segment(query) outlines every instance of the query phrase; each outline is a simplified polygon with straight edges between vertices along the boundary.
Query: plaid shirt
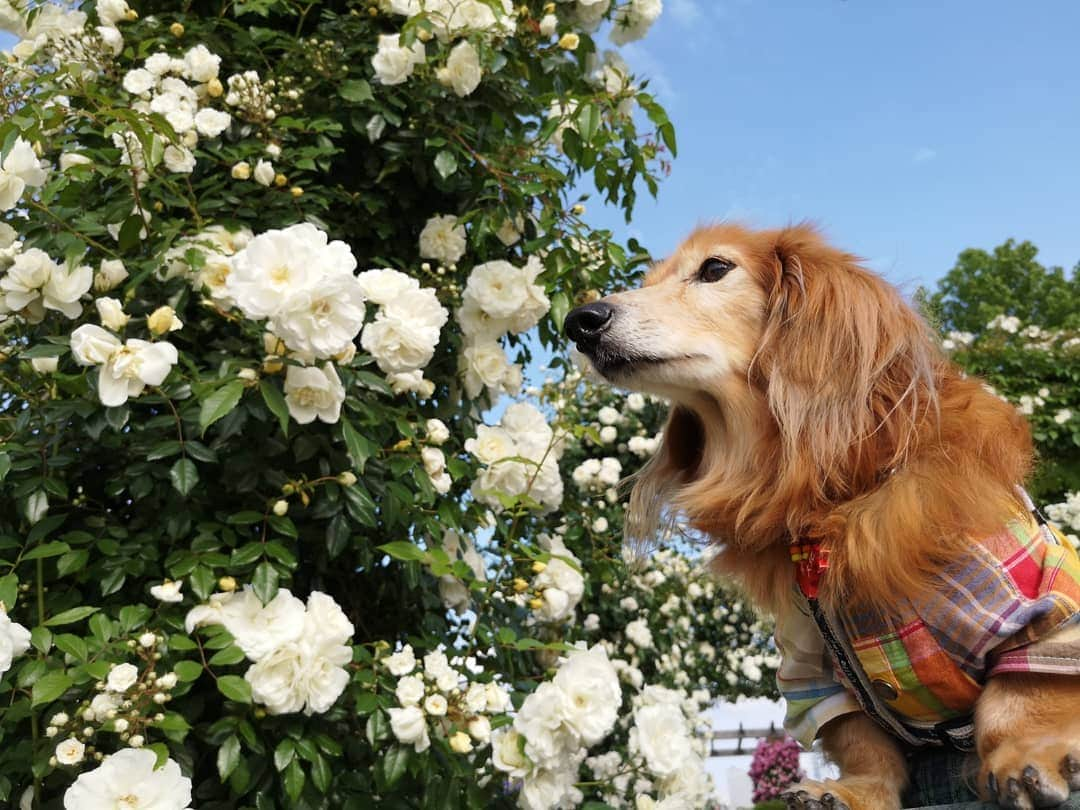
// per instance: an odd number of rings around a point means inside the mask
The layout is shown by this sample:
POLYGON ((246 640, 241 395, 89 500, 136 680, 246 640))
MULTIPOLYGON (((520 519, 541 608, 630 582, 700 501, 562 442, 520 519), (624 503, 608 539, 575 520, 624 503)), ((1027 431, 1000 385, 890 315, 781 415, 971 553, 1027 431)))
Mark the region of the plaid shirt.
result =
MULTIPOLYGON (((972 554, 941 572, 929 596, 916 602, 899 597, 886 617, 873 610, 846 613, 829 621, 863 670, 881 708, 908 725, 919 728, 969 718, 987 677, 1006 672, 1080 674, 1080 559, 1069 543, 1035 513, 1015 519, 997 534, 974 546, 972 554)), ((776 641, 783 658, 776 680, 787 703, 786 728, 807 748, 823 725, 835 717, 862 709, 847 678, 837 669, 803 595, 797 592, 787 613, 776 618, 776 641)))

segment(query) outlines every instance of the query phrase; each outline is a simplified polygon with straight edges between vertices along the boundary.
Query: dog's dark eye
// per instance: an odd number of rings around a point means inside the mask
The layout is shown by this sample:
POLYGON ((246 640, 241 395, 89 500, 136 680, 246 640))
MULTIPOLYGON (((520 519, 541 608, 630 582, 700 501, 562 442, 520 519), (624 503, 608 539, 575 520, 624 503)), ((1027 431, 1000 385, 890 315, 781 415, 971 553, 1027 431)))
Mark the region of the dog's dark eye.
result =
POLYGON ((702 282, 709 283, 715 282, 720 280, 730 271, 736 267, 734 263, 728 260, 717 257, 710 257, 702 263, 697 274, 697 279, 702 282))

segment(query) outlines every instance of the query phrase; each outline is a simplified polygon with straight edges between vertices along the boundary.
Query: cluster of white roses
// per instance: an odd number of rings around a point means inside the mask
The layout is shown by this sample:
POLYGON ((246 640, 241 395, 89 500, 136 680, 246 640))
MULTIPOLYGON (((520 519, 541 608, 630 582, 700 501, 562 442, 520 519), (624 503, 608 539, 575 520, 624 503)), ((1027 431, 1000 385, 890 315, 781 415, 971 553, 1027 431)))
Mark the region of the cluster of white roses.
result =
MULTIPOLYGON (((632 685, 640 686, 644 680, 640 669, 646 657, 667 682, 678 688, 699 688, 707 685, 706 671, 714 678, 719 661, 724 664, 724 678, 732 687, 739 682, 739 677, 756 684, 779 667, 779 656, 774 650, 754 652, 749 649, 770 636, 770 629, 757 619, 747 626, 739 617, 745 607, 740 600, 728 604, 721 598, 714 579, 707 574, 707 563, 692 561, 671 548, 655 551, 646 570, 632 572, 624 582, 602 585, 601 592, 609 598, 618 597, 619 609, 632 617, 623 627, 621 633, 611 634, 601 642, 612 656, 626 656, 626 666, 620 668, 620 676, 632 685), (727 636, 721 649, 700 635, 698 624, 719 628, 727 636), (659 650, 653 631, 658 621, 663 628, 663 648, 659 650), (671 591, 661 603, 656 597, 656 591, 666 585, 671 591)), ((598 627, 600 618, 591 616, 585 622, 586 630, 598 627)))
POLYGON ((265 606, 249 586, 239 591, 214 593, 207 602, 190 610, 185 623, 189 634, 200 625, 222 624, 234 638, 237 645, 253 664, 245 673, 245 679, 251 686, 253 699, 264 705, 270 714, 303 712, 308 715, 326 712, 343 692, 350 679, 345 667, 352 659, 352 649, 349 643, 354 631, 352 625, 332 597, 317 591, 311 592, 306 605, 284 588, 265 606))
POLYGON ((393 269, 381 269, 362 272, 358 280, 367 299, 378 306, 374 321, 365 327, 361 342, 362 348, 373 356, 395 390, 415 391, 426 398, 433 390, 429 381, 424 380, 422 370, 432 359, 442 329, 449 317, 448 311, 440 305, 434 288, 421 288, 417 279, 393 269))
MULTIPOLYGON (((137 749, 145 746, 144 732, 150 727, 164 720, 163 706, 172 699, 171 691, 180 680, 174 671, 159 675, 153 666, 147 666, 141 674, 138 665, 125 662, 112 665, 105 680, 96 685, 98 692, 91 701, 82 701, 70 717, 66 712, 59 712, 51 718, 45 732, 47 738, 63 738, 56 746, 50 765, 76 766, 88 758, 103 760, 102 752, 89 744, 102 732, 116 734, 123 745, 137 749)), ((149 630, 128 641, 130 647, 137 649, 146 661, 151 662, 160 658, 155 649, 162 637, 149 630)))
POLYGON ((0 325, 14 314, 30 323, 40 323, 48 311, 58 311, 71 320, 77 318, 82 314, 81 297, 88 293, 93 283, 93 270, 88 266, 65 267, 38 248, 24 248, 22 243, 16 240, 16 234, 10 227, 0 222, 0 325))
POLYGON ((551 681, 545 681, 525 699, 515 717, 513 726, 500 729, 492 733, 493 765, 521 784, 519 806, 528 810, 542 810, 578 806, 584 797, 576 786, 580 766, 587 754, 586 749, 604 739, 615 727, 622 701, 622 691, 616 671, 602 646, 570 652, 551 681))
POLYGON ((609 797, 609 803, 617 807, 629 805, 626 795, 628 786, 639 810, 650 807, 675 808, 698 808, 706 805, 714 787, 703 765, 708 752, 709 739, 698 731, 703 723, 700 713, 702 707, 698 700, 682 691, 650 684, 633 698, 633 723, 629 731, 629 755, 621 773, 613 777, 616 790, 622 785, 621 796, 617 794, 609 797), (640 800, 649 795, 656 805, 640 800), (631 786, 630 774, 636 775, 631 786))
POLYGON ((1076 547, 1080 548, 1080 497, 1080 491, 1066 493, 1066 500, 1060 503, 1048 505, 1045 509, 1047 517, 1061 528, 1065 532, 1069 532, 1065 535, 1076 547))
POLYGON ((136 19, 137 15, 128 6, 125 0, 102 0, 95 5, 100 25, 89 27, 87 14, 58 4, 48 3, 32 6, 22 0, 0 2, 0 29, 12 33, 20 39, 10 51, 15 61, 28 62, 37 54, 47 49, 55 67, 63 63, 95 65, 105 57, 119 55, 123 46, 123 38, 117 27, 119 23, 136 19), (27 21, 32 8, 36 12, 32 20, 27 21))
MULTIPOLYGON (((131 108, 147 115, 154 113, 162 115, 174 130, 180 141, 167 144, 163 153, 164 163, 170 172, 189 174, 194 170, 196 163, 193 150, 201 137, 214 138, 220 136, 231 123, 231 114, 210 107, 213 100, 222 96, 224 89, 218 75, 221 58, 201 43, 186 52, 181 59, 162 52, 154 53, 145 60, 142 67, 132 69, 123 76, 122 87, 137 99, 131 108)), ((122 150, 122 163, 136 167, 138 183, 145 183, 147 179, 145 159, 138 139, 130 132, 113 134, 114 143, 122 150)))
POLYGON ((423 752, 430 747, 431 733, 445 739, 453 752, 464 755, 473 751, 475 747, 489 745, 492 733, 492 718, 502 714, 510 707, 510 695, 506 687, 495 681, 481 682, 467 677, 483 674, 484 668, 473 656, 449 659, 442 649, 427 653, 423 658, 422 668, 418 668, 413 647, 406 645, 382 661, 383 666, 398 679, 394 692, 400 707, 388 709, 392 731, 400 743, 413 746, 416 752, 423 752))
POLYGON ((220 307, 228 309, 236 305, 225 284, 231 271, 232 257, 249 243, 255 234, 245 227, 232 232, 221 225, 212 225, 195 235, 182 237, 164 253, 162 266, 157 271, 158 278, 165 281, 175 277, 187 278, 195 289, 208 293, 213 302, 220 307))
POLYGON ((428 419, 426 423, 426 438, 427 446, 421 447, 421 459, 434 488, 440 494, 447 494, 451 486, 452 480, 446 468, 446 460, 445 455, 439 446, 449 439, 449 431, 445 424, 439 419, 428 419))
MULTIPOLYGON (((98 367, 98 396, 104 405, 112 407, 122 405, 130 398, 140 396, 147 385, 156 386, 162 384, 174 365, 179 361, 176 347, 166 341, 149 341, 131 338, 123 342, 110 331, 92 324, 84 324, 74 330, 71 336, 72 353, 78 365, 98 367)), ((100 315, 115 328, 122 328, 127 319, 115 299, 98 299, 100 315)), ((162 331, 173 331, 175 317, 170 307, 162 307, 160 319, 167 320, 162 331)))
POLYGON ((533 562, 534 575, 528 592, 522 593, 530 595, 528 603, 533 612, 533 618, 539 622, 558 623, 572 620, 577 607, 584 595, 585 584, 580 561, 565 545, 561 537, 543 534, 538 537, 539 546, 550 556, 547 562, 533 562))
POLYGON ((555 509, 562 502, 563 486, 558 464, 563 448, 562 438, 557 436, 540 411, 528 402, 518 402, 505 409, 498 426, 479 425, 476 437, 466 440, 465 449, 485 465, 473 485, 472 491, 477 500, 500 512, 504 506, 504 498, 526 496, 546 512, 555 509))
POLYGON ((651 27, 660 16, 663 7, 662 0, 631 0, 616 8, 613 19, 613 28, 610 34, 611 41, 619 45, 623 45, 643 38, 651 27))
MULTIPOLYGON (((440 40, 447 43, 460 39, 450 50, 444 64, 435 69, 435 79, 461 97, 470 95, 479 85, 483 75, 480 53, 471 41, 462 38, 474 34, 485 34, 489 36, 507 36, 513 33, 515 26, 512 0, 501 0, 502 13, 497 13, 492 4, 481 0, 388 0, 384 5, 387 11, 412 19, 422 16, 440 40)), ((398 85, 407 81, 417 65, 423 64, 427 58, 424 40, 430 38, 428 28, 420 28, 417 40, 407 46, 402 44, 400 34, 381 35, 372 62, 377 80, 384 85, 398 85)))
POLYGON ((535 281, 544 268, 538 257, 531 256, 521 268, 501 259, 474 266, 469 276, 456 317, 464 337, 464 347, 461 360, 466 392, 471 397, 477 397, 486 387, 493 397, 501 392, 515 395, 520 391, 522 376, 520 365, 510 364, 500 340, 507 334, 519 334, 533 328, 550 308, 550 303, 542 285, 535 281))
POLYGON ((574 469, 571 475, 572 479, 579 489, 588 492, 614 492, 614 488, 621 479, 622 469, 621 462, 615 457, 605 457, 601 459, 589 458, 584 461, 574 469))

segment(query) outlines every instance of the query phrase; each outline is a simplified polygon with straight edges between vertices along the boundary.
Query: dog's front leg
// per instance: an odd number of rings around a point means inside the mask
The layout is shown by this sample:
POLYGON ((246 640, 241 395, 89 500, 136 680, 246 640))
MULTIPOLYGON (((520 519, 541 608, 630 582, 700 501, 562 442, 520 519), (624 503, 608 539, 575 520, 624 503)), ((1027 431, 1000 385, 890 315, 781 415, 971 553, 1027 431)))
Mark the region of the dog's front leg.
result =
POLYGON ((991 678, 977 704, 975 717, 977 749, 981 759, 980 790, 1003 807, 1021 810, 1056 807, 1067 799, 1070 790, 1080 790, 1080 678, 1074 676, 1029 674, 1003 674, 991 678))
POLYGON ((900 795, 908 779, 907 763, 896 741, 865 714, 858 712, 840 716, 824 726, 820 734, 826 755, 837 764, 841 772, 839 780, 804 781, 794 786, 783 795, 790 810, 900 810, 900 795))

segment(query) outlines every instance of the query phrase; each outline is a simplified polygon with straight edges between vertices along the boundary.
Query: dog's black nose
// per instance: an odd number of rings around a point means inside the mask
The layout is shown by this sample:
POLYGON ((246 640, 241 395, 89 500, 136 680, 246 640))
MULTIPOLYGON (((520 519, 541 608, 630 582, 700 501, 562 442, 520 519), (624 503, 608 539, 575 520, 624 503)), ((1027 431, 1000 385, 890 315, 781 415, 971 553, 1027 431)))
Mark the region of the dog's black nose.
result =
POLYGON ((596 340, 610 325, 614 310, 612 306, 602 301, 598 301, 577 307, 567 314, 564 324, 564 330, 567 336, 577 343, 586 343, 596 340))

